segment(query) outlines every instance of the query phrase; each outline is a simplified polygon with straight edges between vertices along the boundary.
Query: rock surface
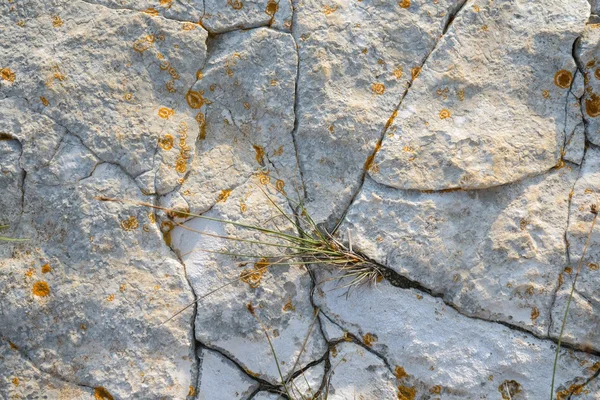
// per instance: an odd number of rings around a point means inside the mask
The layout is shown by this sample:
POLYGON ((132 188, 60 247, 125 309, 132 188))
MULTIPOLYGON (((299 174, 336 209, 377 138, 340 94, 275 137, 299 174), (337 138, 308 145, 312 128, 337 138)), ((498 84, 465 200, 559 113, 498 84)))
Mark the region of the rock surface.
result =
POLYGON ((600 223, 596 224, 582 259, 594 217, 591 206, 600 203, 600 114, 598 1, 577 0, 392 0, 185 0, 10 0, 0 3, 0 398, 97 399, 324 399, 504 399, 547 399, 556 345, 578 267, 582 262, 566 322, 555 385, 556 399, 600 399, 599 273, 600 223), (334 237, 374 262, 384 271, 377 284, 347 291, 335 270, 294 255, 287 264, 262 260, 291 251, 285 241, 239 225, 252 224, 298 236, 295 220, 305 221, 297 202, 305 204, 310 215, 330 231, 341 221, 334 237))

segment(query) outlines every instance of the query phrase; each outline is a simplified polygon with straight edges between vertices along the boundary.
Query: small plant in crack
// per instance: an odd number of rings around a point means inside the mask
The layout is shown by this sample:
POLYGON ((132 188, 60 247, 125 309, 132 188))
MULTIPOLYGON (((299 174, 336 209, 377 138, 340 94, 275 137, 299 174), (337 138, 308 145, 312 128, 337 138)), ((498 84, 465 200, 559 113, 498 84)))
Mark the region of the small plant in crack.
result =
POLYGON ((367 284, 375 284, 383 279, 384 273, 383 269, 359 253, 354 251, 351 244, 345 245, 332 234, 319 227, 307 210, 302 200, 291 199, 280 189, 266 183, 284 197, 295 211, 294 213, 287 213, 262 186, 256 185, 268 201, 277 211, 277 216, 291 224, 295 230, 291 233, 278 228, 277 224, 269 225, 273 218, 261 225, 254 225, 202 215, 176 209, 172 209, 147 203, 103 197, 97 197, 98 200, 105 201, 125 202, 162 211, 181 218, 198 218, 260 233, 264 239, 257 240, 236 236, 221 235, 197 230, 175 221, 175 224, 185 230, 230 242, 239 242, 259 246, 257 250, 246 255, 227 250, 218 251, 199 248, 191 250, 235 257, 244 260, 257 260, 254 270, 244 272, 235 278, 201 296, 180 310, 163 323, 167 322, 206 297, 240 280, 245 281, 259 280, 269 268, 288 265, 323 266, 335 269, 339 274, 334 278, 338 280, 341 288, 347 288, 347 297, 354 288, 367 284), (280 254, 272 255, 266 252, 284 251, 280 254))

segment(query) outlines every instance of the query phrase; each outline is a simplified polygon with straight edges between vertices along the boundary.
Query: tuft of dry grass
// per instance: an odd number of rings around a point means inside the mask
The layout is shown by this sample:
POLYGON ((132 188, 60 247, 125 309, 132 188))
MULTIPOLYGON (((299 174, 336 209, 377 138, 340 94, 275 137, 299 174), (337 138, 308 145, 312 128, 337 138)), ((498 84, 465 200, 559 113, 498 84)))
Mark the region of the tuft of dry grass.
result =
MULTIPOLYGON (((29 239, 21 238, 12 238, 8 237, 0 236, 0 241, 19 242, 26 241, 29 239)), ((8 225, 1 225, 0 228, 0 230, 5 229, 6 229, 10 226, 8 225)))

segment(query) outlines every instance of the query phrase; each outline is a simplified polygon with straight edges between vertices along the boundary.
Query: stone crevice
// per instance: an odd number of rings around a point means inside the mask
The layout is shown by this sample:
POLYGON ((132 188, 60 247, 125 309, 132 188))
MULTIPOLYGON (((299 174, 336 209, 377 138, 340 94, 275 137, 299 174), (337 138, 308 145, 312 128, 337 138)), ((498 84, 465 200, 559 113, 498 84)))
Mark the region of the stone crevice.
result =
MULTIPOLYGON (((353 204, 356 198, 362 189, 367 175, 370 164, 369 160, 373 161, 382 144, 388 129, 390 126, 408 93, 417 76, 413 76, 408 85, 402 94, 399 101, 392 114, 383 128, 378 141, 370 156, 368 157, 360 179, 360 183, 351 197, 347 205, 341 214, 338 222, 333 230, 333 234, 337 230, 345 218, 349 209, 353 204)), ((421 70, 425 65, 430 57, 435 51, 456 18, 468 0, 462 0, 455 11, 450 14, 442 32, 443 32, 437 40, 431 50, 423 59, 418 68, 421 70)))

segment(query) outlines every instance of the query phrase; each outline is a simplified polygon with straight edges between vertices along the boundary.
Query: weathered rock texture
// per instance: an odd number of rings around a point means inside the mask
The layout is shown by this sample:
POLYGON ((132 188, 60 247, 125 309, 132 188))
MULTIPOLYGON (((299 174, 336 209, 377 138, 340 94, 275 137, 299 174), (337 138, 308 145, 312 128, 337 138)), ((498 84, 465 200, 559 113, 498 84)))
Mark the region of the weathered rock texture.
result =
POLYGON ((573 284, 577 279, 565 327, 553 395, 559 399, 600 399, 600 222, 592 229, 600 202, 600 36, 598 1, 574 0, 357 0, 8 0, 0 4, 0 235, 27 241, 0 241, 0 399, 390 399, 547 399, 555 351, 573 284), (258 241, 275 240, 242 225, 251 223, 297 236, 298 201, 304 204, 315 221, 384 271, 377 285, 348 289, 336 270, 295 255, 290 264, 267 263, 261 258, 290 252, 284 239, 267 248, 258 241))

